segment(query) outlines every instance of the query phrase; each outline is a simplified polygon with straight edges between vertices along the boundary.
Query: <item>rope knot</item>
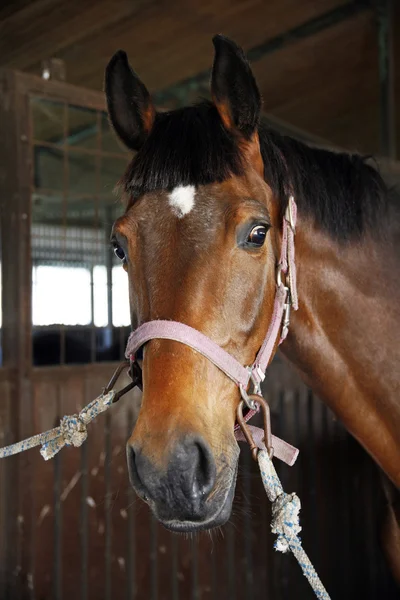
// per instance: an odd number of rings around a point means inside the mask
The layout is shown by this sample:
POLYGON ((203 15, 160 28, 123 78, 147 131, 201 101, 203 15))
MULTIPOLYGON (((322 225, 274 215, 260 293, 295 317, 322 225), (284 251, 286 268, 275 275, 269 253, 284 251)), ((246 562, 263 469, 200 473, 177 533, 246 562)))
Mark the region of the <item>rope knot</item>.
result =
POLYGON ((289 494, 283 492, 277 496, 272 506, 272 517, 271 528, 272 532, 278 535, 275 545, 277 551, 285 552, 289 550, 289 544, 291 540, 296 537, 301 530, 299 523, 299 514, 301 506, 300 500, 295 493, 289 494))
POLYGON ((87 428, 85 423, 81 416, 77 414, 72 415, 63 417, 60 422, 60 433, 64 440, 67 445, 72 445, 76 447, 81 446, 87 437, 87 428))

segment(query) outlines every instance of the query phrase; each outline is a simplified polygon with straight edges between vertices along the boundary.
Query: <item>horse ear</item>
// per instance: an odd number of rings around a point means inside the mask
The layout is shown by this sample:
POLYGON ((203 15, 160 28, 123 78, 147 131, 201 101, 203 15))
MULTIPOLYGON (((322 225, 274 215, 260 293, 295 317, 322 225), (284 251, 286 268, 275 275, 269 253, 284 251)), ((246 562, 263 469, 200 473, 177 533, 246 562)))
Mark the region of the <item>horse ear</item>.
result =
POLYGON ((213 39, 215 50, 215 57, 212 71, 211 86, 212 97, 225 127, 238 131, 245 139, 250 139, 257 129, 259 123, 261 107, 261 97, 253 74, 242 49, 229 39, 221 35, 216 35, 213 39))
POLYGON ((148 90, 130 66, 125 51, 119 50, 111 59, 106 69, 105 76, 105 89, 109 118, 117 134, 127 147, 133 150, 139 150, 145 141, 151 130, 154 122, 156 112, 151 100, 148 90))

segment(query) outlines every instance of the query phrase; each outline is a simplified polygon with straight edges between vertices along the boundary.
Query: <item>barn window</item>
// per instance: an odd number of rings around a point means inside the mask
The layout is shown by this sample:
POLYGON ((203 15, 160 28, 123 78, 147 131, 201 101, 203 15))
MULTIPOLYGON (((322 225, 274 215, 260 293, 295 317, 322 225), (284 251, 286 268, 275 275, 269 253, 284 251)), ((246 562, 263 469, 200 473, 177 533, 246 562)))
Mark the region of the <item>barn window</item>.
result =
POLYGON ((114 192, 115 184, 124 172, 129 156, 116 140, 104 112, 36 96, 31 98, 32 165, 32 216, 31 235, 33 355, 34 364, 56 364, 119 359, 129 330, 129 310, 127 276, 108 244, 112 223, 121 212, 121 206, 114 192))

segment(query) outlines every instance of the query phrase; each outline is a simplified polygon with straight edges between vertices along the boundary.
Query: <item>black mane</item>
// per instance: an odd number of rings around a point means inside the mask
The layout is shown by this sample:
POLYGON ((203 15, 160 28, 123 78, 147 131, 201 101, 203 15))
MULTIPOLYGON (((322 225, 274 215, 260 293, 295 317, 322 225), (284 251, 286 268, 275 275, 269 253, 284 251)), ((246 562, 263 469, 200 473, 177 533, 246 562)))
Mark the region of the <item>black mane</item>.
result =
MULTIPOLYGON (((265 167, 265 179, 281 202, 283 211, 286 205, 288 194, 293 192, 300 211, 313 216, 318 224, 336 239, 347 239, 361 236, 365 231, 375 229, 387 206, 388 190, 377 169, 367 163, 367 158, 359 155, 314 148, 262 125, 259 129, 261 151, 265 167)), ((161 189, 170 190, 179 185, 203 185, 224 180, 233 174, 240 175, 244 168, 241 159, 240 150, 234 138, 224 129, 217 111, 212 103, 204 102, 198 105, 158 114, 151 134, 133 160, 124 177, 122 184, 133 200, 146 193, 161 189)))
POLYGON ((288 193, 292 190, 301 211, 314 217, 317 223, 333 237, 339 239, 347 239, 360 236, 367 230, 376 230, 382 216, 386 213, 388 190, 378 170, 367 162, 370 157, 312 147, 291 137, 282 135, 261 125, 260 132, 260 145, 265 167, 265 179, 279 198, 287 198, 288 193))
POLYGON ((240 175, 243 171, 242 161, 235 141, 223 127, 217 110, 214 105, 207 101, 197 105, 157 114, 150 136, 136 155, 128 169, 123 181, 126 191, 136 197, 149 192, 162 189, 171 190, 178 185, 204 185, 225 180, 233 174, 240 175))

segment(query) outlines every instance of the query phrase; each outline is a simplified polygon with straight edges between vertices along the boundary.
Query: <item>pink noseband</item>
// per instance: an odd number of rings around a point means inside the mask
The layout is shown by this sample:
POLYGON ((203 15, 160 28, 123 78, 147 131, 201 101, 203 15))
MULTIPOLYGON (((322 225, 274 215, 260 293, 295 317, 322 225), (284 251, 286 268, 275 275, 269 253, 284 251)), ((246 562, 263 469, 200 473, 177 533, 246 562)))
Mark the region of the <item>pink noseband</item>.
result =
POLYGON ((297 212, 297 208, 293 196, 290 196, 283 220, 283 229, 281 253, 277 269, 277 285, 272 318, 266 336, 253 364, 245 367, 216 343, 199 331, 183 323, 164 320, 156 320, 144 323, 131 333, 128 340, 126 351, 126 357, 133 361, 138 350, 151 339, 170 339, 189 346, 207 358, 239 386, 243 400, 251 410, 251 415, 247 415, 248 419, 255 412, 255 404, 248 394, 248 387, 251 380, 254 387, 254 392, 260 393, 260 383, 265 379, 265 372, 271 360, 280 333, 279 344, 283 342, 287 335, 289 326, 290 308, 298 309, 294 239, 297 212), (282 282, 282 273, 285 277, 285 283, 282 282))

